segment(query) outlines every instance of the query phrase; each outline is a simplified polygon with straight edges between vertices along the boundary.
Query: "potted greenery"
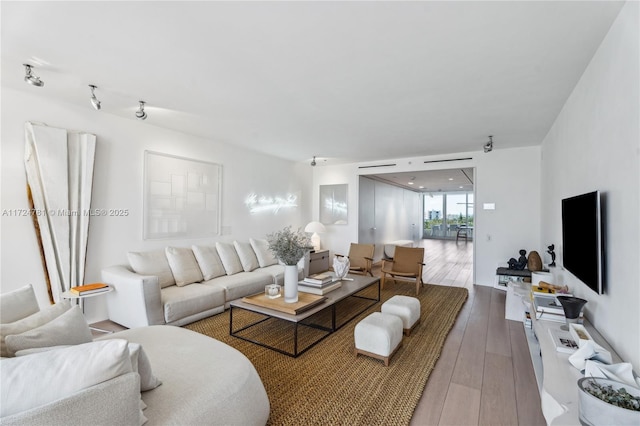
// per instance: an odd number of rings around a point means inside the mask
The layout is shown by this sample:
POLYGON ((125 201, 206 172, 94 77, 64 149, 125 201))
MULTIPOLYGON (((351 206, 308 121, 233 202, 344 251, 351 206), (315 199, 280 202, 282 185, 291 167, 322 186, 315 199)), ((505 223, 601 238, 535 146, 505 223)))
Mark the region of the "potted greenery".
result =
POLYGON ((625 425, 640 425, 640 389, 612 380, 601 378, 585 377, 578 380, 579 394, 579 414, 581 423, 588 425, 602 425, 606 424, 625 425))
POLYGON ((308 236, 299 229, 294 232, 289 226, 281 230, 267 235, 267 241, 269 246, 269 250, 285 265, 284 284, 284 301, 288 303, 294 303, 298 301, 298 273, 297 264, 305 255, 310 249, 311 244, 308 236))

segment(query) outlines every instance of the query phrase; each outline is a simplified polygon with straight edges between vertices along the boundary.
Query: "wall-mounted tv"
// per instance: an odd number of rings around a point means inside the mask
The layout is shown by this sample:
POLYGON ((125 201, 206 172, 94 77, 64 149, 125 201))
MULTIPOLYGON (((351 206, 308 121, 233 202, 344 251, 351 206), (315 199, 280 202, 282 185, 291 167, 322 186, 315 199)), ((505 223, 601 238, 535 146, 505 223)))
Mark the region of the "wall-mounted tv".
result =
POLYGON ((568 198, 562 200, 562 230, 563 252, 563 266, 594 291, 601 295, 604 290, 604 275, 605 257, 600 193, 597 191, 568 198))

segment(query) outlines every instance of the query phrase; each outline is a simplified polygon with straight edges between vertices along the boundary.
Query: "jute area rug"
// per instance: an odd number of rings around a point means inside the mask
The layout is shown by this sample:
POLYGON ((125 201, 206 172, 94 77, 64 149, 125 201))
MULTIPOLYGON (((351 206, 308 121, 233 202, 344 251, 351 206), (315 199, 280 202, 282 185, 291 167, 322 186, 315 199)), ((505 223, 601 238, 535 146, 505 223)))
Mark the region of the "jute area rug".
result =
MULTIPOLYGON (((382 303, 397 293, 415 297, 415 287, 411 285, 388 283, 381 293, 381 302, 368 309, 299 357, 292 358, 229 335, 229 311, 191 324, 184 327, 217 339, 239 350, 249 358, 260 375, 270 400, 271 410, 268 425, 408 425, 431 372, 439 357, 446 338, 468 296, 468 289, 425 284, 418 297, 421 302, 421 321, 409 336, 405 336, 402 345, 386 368, 381 361, 363 356, 355 357, 353 333, 357 322, 372 312, 379 311, 382 303)), ((253 331, 254 335, 284 348, 292 333, 287 323, 277 320, 269 320, 253 331)), ((357 307, 358 302, 352 300, 339 307, 338 311, 344 313, 351 307, 357 307)), ((242 323, 242 311, 234 309, 234 330, 237 322, 242 323)), ((258 318, 253 314, 244 314, 244 321, 253 322, 258 318)), ((308 338, 313 339, 315 330, 310 330, 308 338)))

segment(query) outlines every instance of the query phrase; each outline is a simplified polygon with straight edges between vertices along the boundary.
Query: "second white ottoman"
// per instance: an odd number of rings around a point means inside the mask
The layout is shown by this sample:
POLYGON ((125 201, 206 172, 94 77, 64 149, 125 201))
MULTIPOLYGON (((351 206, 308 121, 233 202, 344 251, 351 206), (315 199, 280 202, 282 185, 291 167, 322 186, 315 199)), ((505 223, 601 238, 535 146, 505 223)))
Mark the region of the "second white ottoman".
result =
POLYGON ((389 300, 382 304, 381 310, 383 313, 395 315, 401 318, 403 325, 403 330, 406 335, 409 335, 411 331, 420 321, 420 308, 421 310, 420 302, 417 298, 401 295, 397 295, 390 298, 389 300))
POLYGON ((378 312, 374 312, 359 322, 354 329, 355 349, 356 358, 360 354, 369 356, 383 361, 386 367, 389 365, 389 360, 401 345, 403 333, 403 328, 402 321, 398 316, 378 312))

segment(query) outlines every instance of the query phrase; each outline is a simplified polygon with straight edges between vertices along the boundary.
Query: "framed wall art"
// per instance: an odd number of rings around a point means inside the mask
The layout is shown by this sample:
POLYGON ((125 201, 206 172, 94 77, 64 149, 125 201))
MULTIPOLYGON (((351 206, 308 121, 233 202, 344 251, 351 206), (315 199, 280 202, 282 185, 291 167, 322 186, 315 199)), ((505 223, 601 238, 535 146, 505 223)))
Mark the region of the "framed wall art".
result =
POLYGON ((221 191, 222 165, 145 150, 143 228, 143 239, 187 238, 210 237, 220 234, 221 206, 221 191))
POLYGON ((321 223, 328 225, 346 225, 348 222, 348 184, 337 184, 333 185, 320 185, 319 188, 320 204, 319 202, 320 210, 319 218, 321 223))

